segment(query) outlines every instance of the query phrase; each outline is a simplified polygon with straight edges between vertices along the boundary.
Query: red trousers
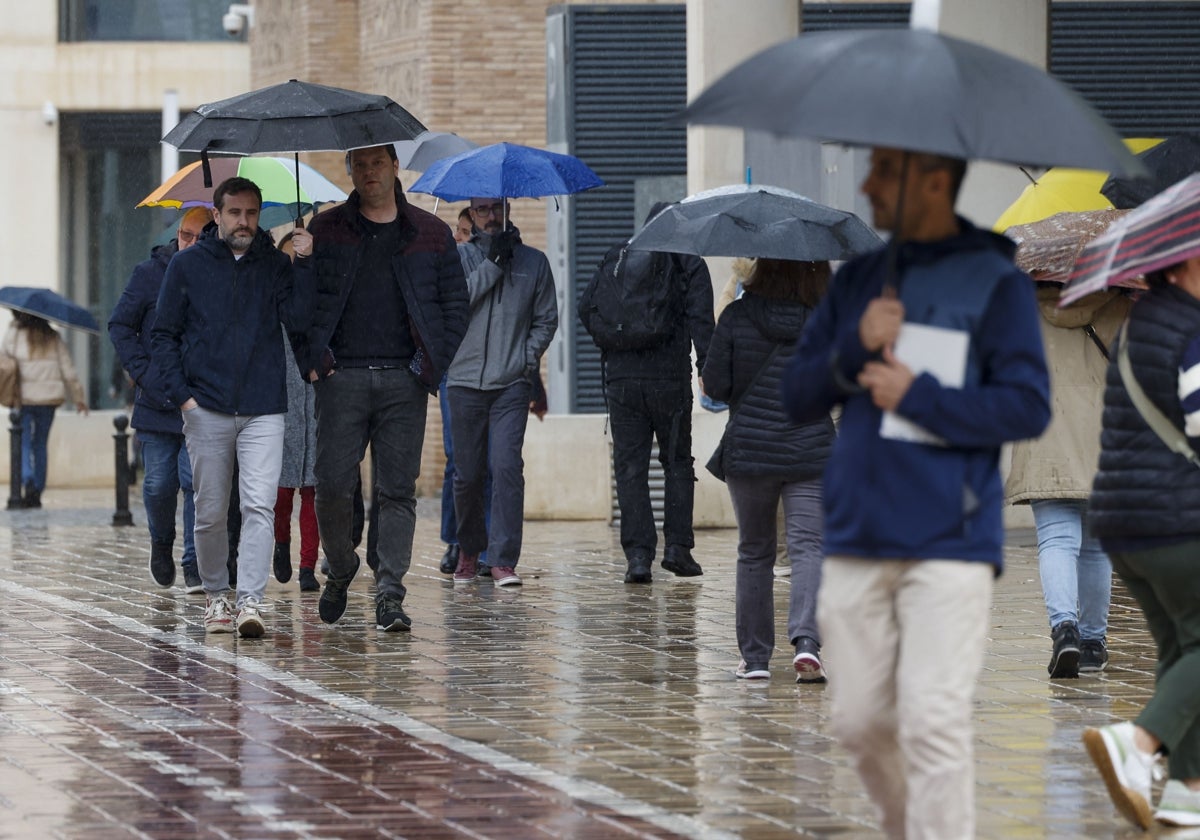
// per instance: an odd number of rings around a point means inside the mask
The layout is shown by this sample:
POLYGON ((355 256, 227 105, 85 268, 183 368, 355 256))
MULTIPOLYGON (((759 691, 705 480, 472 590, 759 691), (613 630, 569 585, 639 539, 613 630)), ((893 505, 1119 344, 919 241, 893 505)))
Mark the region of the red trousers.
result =
MULTIPOLYGON (((299 487, 301 501, 299 514, 300 532, 300 568, 315 569, 319 546, 319 534, 315 510, 315 487, 299 487)), ((279 487, 275 507, 275 542, 280 543, 289 543, 291 534, 291 520, 295 488, 279 487)))

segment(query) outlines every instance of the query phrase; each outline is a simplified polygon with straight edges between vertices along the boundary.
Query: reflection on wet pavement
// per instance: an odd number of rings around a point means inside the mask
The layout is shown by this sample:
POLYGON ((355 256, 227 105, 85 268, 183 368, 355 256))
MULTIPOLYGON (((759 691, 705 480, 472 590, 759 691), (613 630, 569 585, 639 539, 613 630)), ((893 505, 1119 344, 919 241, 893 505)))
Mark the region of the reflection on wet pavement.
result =
MULTIPOLYGON (((527 523, 521 590, 499 590, 488 581, 455 588, 439 573, 436 507, 422 500, 406 608, 415 622, 411 635, 376 632, 369 574, 356 579, 345 618, 332 628, 319 623, 314 596, 271 581, 266 639, 204 638, 201 597, 156 588, 149 582, 144 517, 135 509, 136 528, 112 528, 103 492, 57 492, 44 510, 0 513, 0 718, 0 837, 43 837, 444 837, 875 837, 873 812, 846 757, 829 736, 823 687, 793 684, 788 650, 777 651, 769 684, 744 684, 734 680, 733 531, 698 531, 696 556, 706 570, 702 579, 676 579, 657 568, 652 586, 624 586, 618 537, 605 523, 527 523)), ((1045 674, 1049 642, 1031 538, 1016 532, 1010 541, 1008 572, 997 586, 989 650, 976 704, 979 832, 983 838, 1145 837, 1116 816, 1078 741, 1083 727, 1131 716, 1149 696, 1155 652, 1135 606, 1121 587, 1114 588, 1109 667, 1102 677, 1050 683, 1045 674)), ((782 628, 787 602, 785 578, 777 586, 777 616, 782 628)))

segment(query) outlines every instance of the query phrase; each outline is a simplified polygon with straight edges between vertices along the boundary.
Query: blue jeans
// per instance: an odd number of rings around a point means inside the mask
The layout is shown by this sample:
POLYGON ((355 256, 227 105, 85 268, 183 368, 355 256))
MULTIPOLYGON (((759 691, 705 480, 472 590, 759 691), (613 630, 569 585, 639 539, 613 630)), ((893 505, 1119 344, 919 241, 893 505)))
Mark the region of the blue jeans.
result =
POLYGON ((22 480, 25 485, 32 484, 39 494, 45 489, 47 470, 47 447, 50 430, 57 406, 47 405, 27 405, 20 408, 22 432, 22 480))
MULTIPOLYGON (((441 411, 443 444, 445 459, 445 464, 441 500, 441 541, 449 545, 457 543, 457 519, 455 510, 453 485, 455 472, 453 444, 451 430, 450 409, 446 381, 444 376, 439 388, 439 406, 441 411)), ((485 525, 490 525, 491 475, 489 471, 484 488, 485 525)), ((478 562, 483 565, 487 565, 487 551, 479 555, 478 562)))
POLYGON ((455 488, 455 506, 459 517, 458 538, 463 554, 474 555, 490 549, 490 566, 513 569, 518 565, 523 537, 524 485, 522 449, 527 425, 532 388, 529 382, 522 380, 499 390, 481 390, 458 387, 449 388, 456 465, 455 488), (484 502, 484 486, 490 470, 494 488, 489 504, 484 502), (488 508, 492 514, 489 522, 486 518, 488 508))
POLYGON ((330 578, 340 581, 349 580, 355 568, 355 551, 352 536, 354 513, 354 492, 360 476, 360 465, 370 444, 375 466, 371 527, 377 527, 377 600, 387 596, 403 599, 407 591, 402 581, 410 566, 416 518, 415 494, 426 421, 427 393, 406 369, 345 368, 315 384, 317 435, 315 464, 316 508, 321 543, 330 564, 330 578))
POLYGON ((142 490, 149 532, 153 543, 173 545, 176 534, 175 528, 178 491, 184 492, 183 514, 183 553, 180 565, 195 564, 196 560, 194 537, 195 512, 191 465, 183 435, 170 433, 139 430, 138 435, 145 471, 142 490))
POLYGON ((1090 535, 1086 526, 1086 500, 1037 500, 1031 503, 1037 531, 1039 556, 1039 569, 1045 602, 1051 628, 1064 621, 1077 621, 1082 640, 1097 640, 1105 638, 1111 590, 1112 570, 1109 558, 1101 548, 1098 539, 1090 535))

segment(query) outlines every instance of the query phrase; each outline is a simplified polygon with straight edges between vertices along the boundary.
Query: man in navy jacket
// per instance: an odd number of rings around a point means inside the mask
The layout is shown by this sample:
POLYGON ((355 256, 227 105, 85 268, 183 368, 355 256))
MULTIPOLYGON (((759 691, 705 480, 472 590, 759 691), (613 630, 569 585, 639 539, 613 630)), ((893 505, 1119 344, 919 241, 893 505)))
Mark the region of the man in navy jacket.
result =
MULTIPOLYGON (((274 506, 282 461, 284 418, 287 408, 284 350, 279 338, 280 323, 292 334, 308 329, 312 305, 311 286, 294 282, 291 262, 257 226, 262 193, 251 180, 231 177, 219 185, 213 194, 215 230, 208 227, 196 246, 175 256, 167 268, 152 331, 152 348, 169 398, 182 409, 184 433, 193 470, 196 514, 195 535, 198 567, 208 601, 204 620, 207 632, 233 632, 233 610, 228 599, 226 515, 235 463, 238 467, 242 518, 236 603, 236 629, 242 637, 260 637, 265 631, 259 610, 269 573, 274 542, 274 506)), ((298 256, 311 253, 311 236, 301 229, 292 239, 298 256)))
POLYGON ((205 207, 195 207, 185 212, 179 221, 175 237, 170 244, 155 247, 149 259, 137 265, 108 322, 109 335, 123 367, 137 386, 131 425, 137 432, 145 467, 143 498, 151 540, 150 572, 155 582, 165 588, 173 585, 176 575, 172 556, 178 492, 182 489, 184 494, 183 514, 184 528, 181 562, 187 593, 203 591, 197 567, 193 535, 194 505, 191 468, 184 441, 179 407, 168 397, 152 363, 150 332, 154 322, 156 305, 167 266, 174 254, 195 244, 212 216, 205 207))
POLYGON ((893 230, 893 244, 845 264, 803 334, 783 384, 784 403, 796 421, 818 420, 836 404, 843 406, 838 437, 824 476, 825 563, 817 613, 830 668, 833 731, 853 756, 888 837, 974 837, 972 712, 975 679, 982 664, 993 580, 1003 565, 1002 488, 997 460, 1002 443, 1040 435, 1050 420, 1049 389, 1033 285, 1012 263, 1013 242, 975 227, 953 212, 966 163, 951 158, 876 148, 862 190, 871 201, 876 228, 893 230))

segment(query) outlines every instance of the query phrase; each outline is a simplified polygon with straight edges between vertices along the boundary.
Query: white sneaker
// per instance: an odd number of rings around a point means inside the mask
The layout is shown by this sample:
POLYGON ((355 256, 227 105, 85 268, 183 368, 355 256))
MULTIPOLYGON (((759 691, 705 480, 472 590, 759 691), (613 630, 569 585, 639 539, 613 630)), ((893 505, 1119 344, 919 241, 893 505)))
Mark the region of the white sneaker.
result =
POLYGON ((239 636, 243 638, 261 638, 265 632, 265 626, 260 615, 261 603, 259 599, 253 596, 246 596, 239 605, 236 625, 239 636))
POLYGON ((749 668, 745 660, 741 660, 734 673, 737 679, 752 680, 764 680, 769 679, 770 675, 769 671, 765 668, 749 668))
POLYGON ((1155 816, 1158 822, 1174 826, 1200 826, 1200 791, 1194 791, 1178 780, 1168 780, 1163 790, 1155 816))
POLYGON ((1134 745, 1134 723, 1123 722, 1099 728, 1089 728, 1084 731, 1082 739, 1093 762, 1101 774, 1113 803, 1123 816, 1142 829, 1148 830, 1153 822, 1150 804, 1152 779, 1157 775, 1156 755, 1143 752, 1134 745))
POLYGON ((230 633, 234 630, 230 604, 226 592, 218 595, 208 595, 204 619, 206 633, 230 633))
POLYGON ((774 568, 774 576, 782 578, 790 577, 792 573, 792 569, 790 561, 785 561, 783 562, 777 562, 774 568))

